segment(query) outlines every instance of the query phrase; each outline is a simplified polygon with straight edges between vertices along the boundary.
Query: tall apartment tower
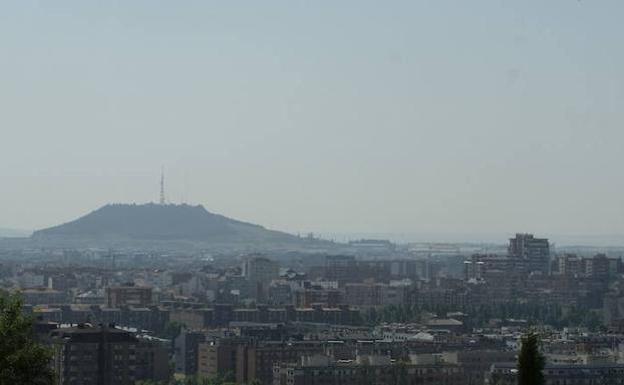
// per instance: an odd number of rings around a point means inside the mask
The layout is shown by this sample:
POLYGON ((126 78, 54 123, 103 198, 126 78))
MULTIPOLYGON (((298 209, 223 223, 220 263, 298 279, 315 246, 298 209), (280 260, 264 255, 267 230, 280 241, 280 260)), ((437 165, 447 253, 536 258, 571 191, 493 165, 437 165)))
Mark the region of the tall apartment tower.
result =
POLYGON ((525 234, 517 233, 514 239, 510 237, 508 251, 510 257, 526 268, 527 272, 533 272, 538 271, 548 275, 550 268, 550 248, 548 239, 544 238, 535 238, 533 234, 525 234))
POLYGON ((255 297, 259 301, 264 303, 267 299, 269 286, 272 280, 279 278, 279 267, 278 263, 262 256, 254 255, 246 258, 242 267, 244 277, 248 282, 251 296, 255 297))
POLYGON ((340 286, 344 285, 345 283, 357 281, 357 277, 358 271, 355 256, 345 255, 331 255, 325 257, 325 278, 330 281, 337 281, 340 286))
POLYGON ((136 350, 138 341, 131 333, 108 326, 93 327, 88 325, 81 325, 77 327, 56 329, 50 333, 54 351, 54 366, 56 378, 55 383, 59 385, 79 385, 83 384, 104 385, 133 385, 137 379, 135 374, 136 364, 136 350))

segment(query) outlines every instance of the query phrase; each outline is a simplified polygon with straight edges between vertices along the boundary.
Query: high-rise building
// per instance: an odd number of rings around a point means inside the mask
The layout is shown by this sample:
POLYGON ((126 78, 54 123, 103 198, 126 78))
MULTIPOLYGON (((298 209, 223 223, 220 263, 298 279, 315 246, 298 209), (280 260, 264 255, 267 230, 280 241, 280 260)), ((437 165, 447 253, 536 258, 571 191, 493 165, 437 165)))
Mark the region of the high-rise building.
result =
POLYGON ((137 380, 149 380, 159 384, 169 383, 173 373, 169 364, 169 353, 171 344, 171 340, 161 339, 146 335, 137 337, 138 343, 136 347, 136 368, 135 375, 137 380))
POLYGON ((93 327, 89 325, 81 325, 77 327, 56 329, 51 332, 51 338, 54 354, 54 367, 57 385, 80 385, 84 384, 105 385, 133 385, 137 379, 135 375, 137 339, 129 332, 107 326, 93 327))
POLYGON ((608 257, 604 254, 598 254, 593 257, 585 259, 585 274, 590 277, 597 279, 604 280, 605 283, 608 279, 610 274, 610 261, 608 257))
POLYGON ((198 368, 198 354, 199 344, 206 340, 206 335, 199 331, 191 331, 184 329, 182 331, 174 341, 174 354, 175 372, 187 375, 196 375, 198 368))
POLYGON ((550 268, 550 248, 548 239, 542 238, 535 238, 533 234, 524 234, 518 233, 514 238, 510 238, 508 252, 510 257, 522 263, 528 273, 538 271, 548 275, 550 268))
POLYGON ((198 373, 199 377, 214 378, 219 376, 223 377, 230 375, 235 376, 237 365, 237 352, 239 345, 226 339, 218 341, 210 341, 199 343, 198 348, 198 373))
POLYGON ((250 290, 250 295, 261 302, 265 302, 267 299, 269 286, 271 282, 279 277, 279 264, 263 256, 251 256, 246 258, 243 264, 243 274, 248 282, 250 290))
POLYGON ((572 254, 566 254, 558 257, 558 270, 559 274, 567 276, 574 277, 579 276, 584 274, 584 267, 582 259, 576 255, 572 254))
POLYGON ((353 282, 356 280, 354 276, 357 274, 356 264, 356 260, 354 256, 344 255, 330 255, 325 258, 325 279, 329 281, 337 281, 341 286, 348 282, 353 282))
POLYGON ((466 281, 471 280, 475 280, 479 281, 483 279, 485 266, 485 262, 480 260, 480 255, 474 255, 468 260, 464 261, 464 277, 466 281))

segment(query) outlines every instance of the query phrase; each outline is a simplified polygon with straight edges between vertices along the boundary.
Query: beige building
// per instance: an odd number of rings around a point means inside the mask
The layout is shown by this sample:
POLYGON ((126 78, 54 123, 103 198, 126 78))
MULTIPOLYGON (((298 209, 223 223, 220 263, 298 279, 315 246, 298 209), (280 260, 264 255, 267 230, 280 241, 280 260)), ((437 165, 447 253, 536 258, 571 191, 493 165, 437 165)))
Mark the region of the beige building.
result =
POLYGON ((125 306, 144 307, 149 306, 152 302, 152 288, 145 286, 117 286, 115 287, 107 287, 106 292, 107 306, 110 308, 117 308, 121 306, 125 306))

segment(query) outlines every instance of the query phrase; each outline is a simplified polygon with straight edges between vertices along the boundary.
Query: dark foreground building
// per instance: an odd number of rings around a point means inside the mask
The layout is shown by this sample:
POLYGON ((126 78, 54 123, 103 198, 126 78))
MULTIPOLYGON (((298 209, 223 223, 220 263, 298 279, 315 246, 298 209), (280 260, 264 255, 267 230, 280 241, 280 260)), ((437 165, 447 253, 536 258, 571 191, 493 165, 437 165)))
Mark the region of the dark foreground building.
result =
POLYGON ((53 361, 57 385, 133 385, 137 380, 147 379, 159 381, 166 381, 169 376, 167 368, 167 353, 166 346, 156 341, 145 341, 136 337, 132 333, 110 326, 100 326, 94 327, 87 324, 81 324, 77 327, 54 329, 49 336, 53 347, 54 357, 53 361))
MULTIPOLYGON (((545 385, 596 385, 607 384, 619 385, 624 384, 624 364, 612 363, 604 363, 600 364, 547 364, 543 370, 545 385)), ((496 363, 490 368, 488 384, 513 385, 518 384, 518 375, 516 363, 496 363)))
POLYGON ((331 362, 325 357, 316 357, 302 357, 302 362, 295 364, 278 364, 273 367, 274 372, 272 385, 361 385, 365 384, 386 385, 404 384, 409 385, 468 385, 461 366, 441 363, 416 364, 405 362, 392 362, 389 357, 366 357, 348 362, 331 362))

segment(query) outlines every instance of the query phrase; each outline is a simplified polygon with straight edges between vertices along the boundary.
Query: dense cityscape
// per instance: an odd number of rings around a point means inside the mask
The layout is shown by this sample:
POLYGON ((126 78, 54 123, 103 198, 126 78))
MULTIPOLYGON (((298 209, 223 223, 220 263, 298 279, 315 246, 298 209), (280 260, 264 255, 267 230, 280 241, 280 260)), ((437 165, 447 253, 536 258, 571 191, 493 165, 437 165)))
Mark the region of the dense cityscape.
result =
POLYGON ((293 252, 218 254, 149 250, 77 249, 29 249, 1 251, 0 285, 5 293, 15 293, 23 299, 23 311, 33 319, 37 340, 53 352, 51 363, 57 384, 179 384, 227 383, 277 385, 386 384, 516 384, 516 363, 521 337, 529 331, 539 332, 545 359, 544 375, 547 384, 619 384, 624 372, 624 275, 619 252, 594 253, 584 248, 577 253, 557 250, 548 240, 520 232, 505 245, 451 244, 396 244, 386 240, 362 239, 342 245, 341 254, 293 252))
POLYGON ((624 178, 620 178, 624 138, 624 0, 504 0, 176 1, 0 0, 0 385, 624 385, 624 178))

